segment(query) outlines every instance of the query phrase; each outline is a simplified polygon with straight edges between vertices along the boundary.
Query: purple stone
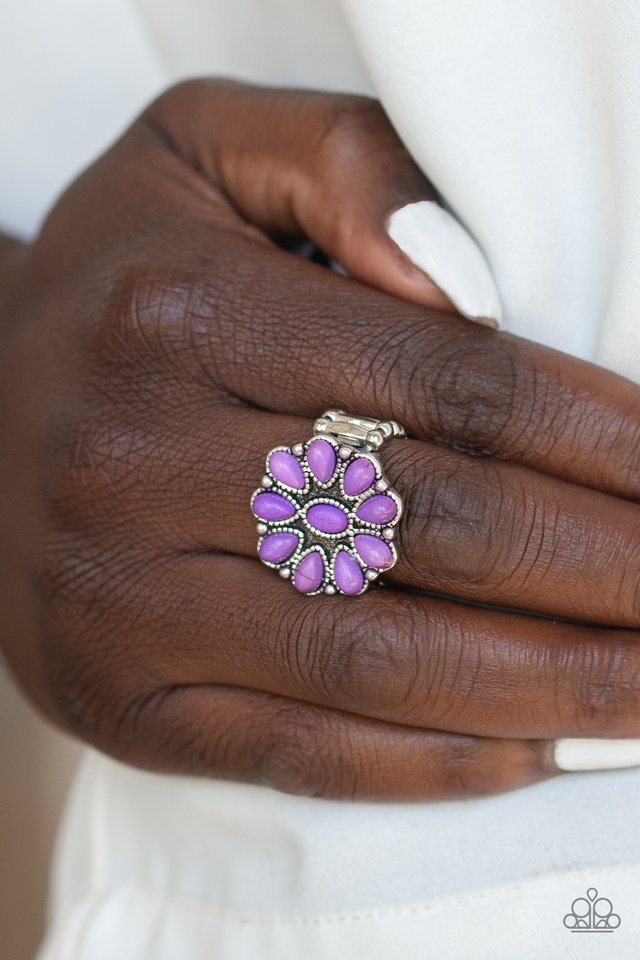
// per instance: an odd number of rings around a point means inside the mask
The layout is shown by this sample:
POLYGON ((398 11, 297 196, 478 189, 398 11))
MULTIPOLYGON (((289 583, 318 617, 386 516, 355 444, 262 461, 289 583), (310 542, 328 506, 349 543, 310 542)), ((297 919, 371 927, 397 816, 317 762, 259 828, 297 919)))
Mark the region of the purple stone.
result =
POLYGON ((342 508, 332 504, 326 503, 320 503, 309 507, 306 514, 308 522, 317 530, 324 533, 335 534, 343 532, 348 527, 348 516, 342 508))
POLYGON ((366 565, 378 569, 386 569, 393 565, 393 554, 388 544, 377 536, 366 534, 360 534, 355 536, 354 541, 355 548, 358 554, 366 565))
POLYGON ((345 472, 343 482, 344 492, 351 497, 361 493, 374 482, 375 476, 375 469, 373 463, 369 460, 363 457, 357 457, 350 463, 345 472))
POLYGON ((396 515, 397 511, 396 503, 387 495, 374 495, 363 502, 356 512, 356 516, 363 521, 375 524, 383 524, 392 521, 396 515))
POLYGON ((305 478, 301 467, 298 461, 294 455, 287 451, 281 450, 276 450, 271 453, 268 460, 269 469, 274 477, 285 485, 294 489, 303 489, 305 485, 305 478))
POLYGON ((311 471, 317 480, 321 483, 328 483, 336 470, 337 456, 336 451, 332 444, 324 439, 320 438, 312 441, 309 445, 307 451, 307 463, 311 471))
POLYGON ((296 511, 296 507, 280 494, 272 492, 262 492, 256 496, 252 506, 254 513, 261 519, 269 521, 276 521, 286 519, 292 517, 296 511))
POLYGON ((261 560, 272 563, 280 563, 290 557, 297 548, 299 541, 298 535, 290 532, 271 533, 261 542, 258 553, 261 560))
POLYGON ((294 575, 294 585, 299 592, 304 593, 311 593, 318 590, 324 578, 325 572, 325 566, 322 554, 319 551, 315 550, 308 554, 299 562, 294 575))
POLYGON ((334 565, 334 579, 340 591, 348 595, 356 595, 362 591, 364 584, 364 574, 360 566, 353 556, 345 550, 340 550, 336 557, 334 565))

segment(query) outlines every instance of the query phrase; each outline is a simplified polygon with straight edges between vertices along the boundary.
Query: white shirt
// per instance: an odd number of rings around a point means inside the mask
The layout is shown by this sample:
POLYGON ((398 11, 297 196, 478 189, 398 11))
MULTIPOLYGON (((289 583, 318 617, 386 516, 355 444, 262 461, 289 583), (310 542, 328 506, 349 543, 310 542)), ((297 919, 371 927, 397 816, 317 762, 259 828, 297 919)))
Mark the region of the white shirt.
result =
MULTIPOLYGON (((29 234, 57 189, 110 140, 148 98, 177 78, 209 71, 265 82, 376 92, 414 156, 486 252, 499 286, 505 313, 503 328, 599 362, 640 380, 640 62, 640 6, 632 0, 604 4, 595 0, 440 0, 232 0, 138 0, 137 5, 120 0, 31 0, 0 15, 1 118, 11 135, 0 151, 0 221, 29 234)), ((640 864, 639 771, 567 776, 499 797, 437 804, 381 805, 310 800, 249 786, 160 776, 132 770, 90 751, 74 789, 58 854, 54 924, 40 960, 204 960, 416 958, 636 957, 640 940, 640 864), (562 924, 562 917, 589 886, 611 899, 623 922, 609 936, 574 936, 562 924)))

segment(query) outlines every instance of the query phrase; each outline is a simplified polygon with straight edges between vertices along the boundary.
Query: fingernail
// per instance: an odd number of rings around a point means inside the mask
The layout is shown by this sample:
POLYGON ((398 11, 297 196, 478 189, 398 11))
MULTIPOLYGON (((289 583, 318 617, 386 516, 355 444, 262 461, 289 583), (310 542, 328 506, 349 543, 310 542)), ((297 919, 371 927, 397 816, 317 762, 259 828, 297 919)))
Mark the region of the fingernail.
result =
POLYGON ((475 241, 450 213, 434 201, 418 201, 404 206, 392 213, 387 224, 387 233, 412 262, 428 275, 464 317, 498 327, 502 314, 499 296, 488 263, 475 241))
POLYGON ((640 766, 640 739, 560 739, 555 742, 554 761, 558 769, 569 772, 619 769, 640 766))

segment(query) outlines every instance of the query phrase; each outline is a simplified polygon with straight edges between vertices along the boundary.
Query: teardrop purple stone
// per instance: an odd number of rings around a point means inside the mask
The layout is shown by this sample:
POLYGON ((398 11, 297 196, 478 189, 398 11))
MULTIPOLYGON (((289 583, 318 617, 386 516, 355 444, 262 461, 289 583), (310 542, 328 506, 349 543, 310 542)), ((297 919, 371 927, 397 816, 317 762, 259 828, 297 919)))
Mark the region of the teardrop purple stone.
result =
POLYGON ((376 536, 367 534, 360 534, 355 536, 354 541, 355 548, 358 554, 366 565, 378 569, 386 569, 393 565, 393 554, 388 544, 383 540, 376 536))
POLYGON ((356 516, 363 521, 375 524, 382 524, 390 522, 396 516, 397 510, 396 504, 391 498, 386 495, 375 495, 365 500, 360 506, 356 512, 356 516))
POLYGON ((336 557, 334 565, 334 576, 336 584, 341 591, 346 594, 352 596, 360 593, 364 585, 364 574, 361 568, 353 556, 344 550, 340 550, 336 557))
POLYGON ((309 445, 307 451, 307 463, 313 474, 320 483, 328 483, 335 471, 337 462, 337 456, 336 451, 332 444, 324 439, 320 438, 312 441, 309 445))
POLYGON ((256 496, 252 506, 254 513, 261 519, 269 521, 276 521, 286 519, 292 517, 296 511, 296 507, 280 494, 272 492, 262 492, 256 496))
POLYGON ((325 572, 325 566, 323 557, 319 551, 314 550, 303 558, 297 566, 294 576, 294 585, 299 592, 306 593, 310 593, 316 591, 320 586, 323 580, 325 572))
POLYGON ((344 492, 351 497, 361 493, 372 484, 375 478, 375 469, 373 463, 365 457, 357 457, 350 463, 345 472, 343 482, 344 492))
POLYGON ((287 532, 269 534, 261 543, 258 551, 260 559, 267 562, 274 563, 280 563, 288 558, 293 554, 297 547, 299 542, 299 538, 296 534, 287 532))
POLYGON ((292 453, 282 450, 275 450, 270 454, 268 463, 269 469, 274 477, 285 485, 295 489, 303 489, 305 485, 305 480, 303 471, 297 459, 292 453))
POLYGON ((335 534, 343 532, 348 527, 348 517, 343 509, 335 505, 327 503, 320 503, 309 507, 307 511, 307 520, 314 528, 324 533, 335 534))

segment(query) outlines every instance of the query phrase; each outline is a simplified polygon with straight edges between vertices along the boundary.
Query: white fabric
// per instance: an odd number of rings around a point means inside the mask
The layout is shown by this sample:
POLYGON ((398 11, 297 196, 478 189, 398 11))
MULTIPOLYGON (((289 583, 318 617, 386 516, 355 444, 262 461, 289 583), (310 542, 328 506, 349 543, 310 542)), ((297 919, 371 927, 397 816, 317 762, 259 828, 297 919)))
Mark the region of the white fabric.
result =
POLYGON ((153 95, 167 83, 170 77, 158 57, 141 20, 128 0, 7 0, 0 5, 0 116, 2 127, 0 154, 0 229, 29 236, 58 192, 111 142, 153 95))
POLYGON ((69 808, 58 860, 56 924, 40 960, 197 960, 445 960, 539 960, 540 956, 635 959, 640 938, 640 826, 636 812, 639 779, 637 771, 570 776, 498 797, 436 804, 392 805, 318 801, 282 795, 265 788, 164 777, 133 770, 94 754, 88 754, 69 808), (593 886, 611 900, 623 923, 613 935, 574 936, 562 924, 574 899, 593 886))
MULTIPOLYGON (((639 770, 568 776, 508 795, 464 802, 404 806, 333 803, 283 796, 263 788, 156 776, 127 768, 89 751, 73 795, 59 851, 54 923, 40 960, 183 960, 414 958, 636 957, 640 938, 640 871, 639 770), (563 915, 589 885, 611 899, 623 925, 614 934, 575 936, 562 926, 563 915)), ((344 0, 344 10, 373 85, 411 151, 487 253, 504 300, 506 329, 599 361, 640 380, 640 183, 640 60, 637 54, 640 8, 634 0, 537 0, 536 4, 512 0, 365 0, 344 0)), ((25 0, 0 14, 0 105, 7 142, 0 151, 0 221, 29 233, 56 190, 161 86, 180 76, 208 70, 269 82, 366 90, 370 87, 335 2, 307 0, 140 0, 137 6, 111 0, 60 0, 55 5, 25 0)))
POLYGON ((504 305, 508 330, 613 368, 633 378, 640 378, 640 324, 634 321, 640 302, 640 178, 640 6, 632 0, 604 3, 599 0, 484 0, 447 0, 446 4, 411 0, 399 4, 383 0, 344 0, 374 85, 404 141, 451 206, 478 239, 493 268, 504 305))

